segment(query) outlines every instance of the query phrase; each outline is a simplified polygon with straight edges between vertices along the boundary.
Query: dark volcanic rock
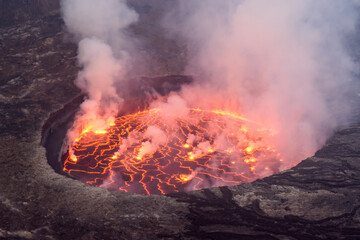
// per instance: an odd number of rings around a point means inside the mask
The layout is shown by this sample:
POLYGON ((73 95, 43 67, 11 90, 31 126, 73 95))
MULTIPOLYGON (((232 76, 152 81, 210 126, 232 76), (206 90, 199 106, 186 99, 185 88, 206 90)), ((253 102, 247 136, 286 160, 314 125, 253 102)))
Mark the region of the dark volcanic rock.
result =
MULTIPOLYGON (((58 12, 52 12, 52 4, 44 15, 41 4, 38 14, 31 15, 31 21, 21 13, 16 21, 3 22, 7 14, 1 13, 0 44, 0 208, 0 239, 262 239, 360 239, 360 123, 355 123, 350 127, 339 130, 316 155, 303 161, 294 168, 255 182, 232 187, 223 187, 191 192, 171 194, 167 196, 142 196, 134 194, 115 193, 99 188, 95 188, 58 174, 47 163, 45 150, 41 145, 42 127, 52 112, 59 110, 68 102, 81 94, 72 82, 78 71, 76 63, 76 46, 64 40, 63 24, 58 12)), ((171 59, 180 65, 183 60, 172 59, 173 55, 152 50, 148 56, 163 56, 155 63, 160 65, 152 74, 174 74, 181 70, 165 64, 165 59, 171 59)), ((156 9, 149 3, 141 5, 141 1, 133 1, 134 6, 150 18, 156 9)), ((5 2, 7 11, 28 11, 25 9, 10 9, 11 4, 30 3, 29 1, 20 1, 0 1, 0 10, 4 12, 5 2)), ((156 45, 160 39, 149 33, 143 37, 156 45)), ((41 2, 48 3, 53 1, 33 1, 35 5, 41 2)), ((181 47, 176 46, 172 48, 180 52, 181 47)))
POLYGON ((59 11, 60 7, 59 0, 10 0, 12 1, 6 0, 0 0, 0 27, 8 26, 15 23, 20 23, 28 20, 35 19, 39 17, 51 14, 59 11))

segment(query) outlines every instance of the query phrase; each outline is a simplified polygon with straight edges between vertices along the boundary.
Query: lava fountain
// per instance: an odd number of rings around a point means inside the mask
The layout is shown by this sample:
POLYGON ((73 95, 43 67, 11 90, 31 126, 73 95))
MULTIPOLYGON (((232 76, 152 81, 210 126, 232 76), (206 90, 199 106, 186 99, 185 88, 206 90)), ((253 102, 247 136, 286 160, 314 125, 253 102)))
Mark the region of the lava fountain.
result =
POLYGON ((165 194, 173 192, 196 190, 216 186, 229 186, 251 181, 277 172, 282 161, 280 154, 276 152, 271 140, 275 132, 265 128, 259 123, 247 119, 236 113, 214 110, 208 110, 189 108, 186 116, 179 117, 172 121, 168 121, 162 117, 162 109, 154 108, 118 117, 106 130, 97 131, 88 125, 70 147, 64 157, 63 171, 78 179, 91 185, 126 192, 145 194, 165 194))

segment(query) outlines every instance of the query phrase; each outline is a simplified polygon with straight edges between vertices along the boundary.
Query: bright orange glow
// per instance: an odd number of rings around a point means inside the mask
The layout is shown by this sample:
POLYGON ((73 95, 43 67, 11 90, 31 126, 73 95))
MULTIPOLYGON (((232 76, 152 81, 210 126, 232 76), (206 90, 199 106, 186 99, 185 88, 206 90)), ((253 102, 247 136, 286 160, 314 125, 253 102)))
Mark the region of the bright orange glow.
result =
POLYGON ((186 174, 182 174, 179 176, 181 181, 186 182, 190 180, 191 180, 191 176, 185 175, 186 174))
POLYGON ((77 161, 77 157, 73 155, 70 155, 70 159, 71 161, 76 163, 77 161))
POLYGON ((89 132, 92 127, 93 126, 90 126, 86 128, 81 132, 81 135, 83 135, 88 132, 89 132))
POLYGON ((247 133, 248 131, 249 130, 245 127, 243 125, 240 129, 240 131, 243 131, 241 132, 247 133))
POLYGON ((273 169, 276 170, 282 160, 271 144, 271 130, 265 130, 263 126, 259 129, 260 124, 249 120, 237 114, 218 110, 213 111, 197 109, 191 109, 187 117, 176 119, 175 124, 170 124, 162 118, 158 108, 119 117, 107 130, 93 130, 91 126, 87 127, 69 148, 69 153, 65 161, 63 170, 82 181, 95 186, 107 186, 120 191, 148 194, 163 194, 180 191, 201 189, 215 185, 234 185, 255 180, 262 176, 262 171, 273 169), (156 135, 145 135, 149 127, 155 127, 160 134, 167 136, 159 144, 156 135))
POLYGON ((249 146, 245 148, 245 151, 249 154, 253 153, 254 152, 254 148, 251 146, 249 146))
POLYGON ((105 134, 108 132, 105 130, 97 130, 93 132, 96 134, 105 134))

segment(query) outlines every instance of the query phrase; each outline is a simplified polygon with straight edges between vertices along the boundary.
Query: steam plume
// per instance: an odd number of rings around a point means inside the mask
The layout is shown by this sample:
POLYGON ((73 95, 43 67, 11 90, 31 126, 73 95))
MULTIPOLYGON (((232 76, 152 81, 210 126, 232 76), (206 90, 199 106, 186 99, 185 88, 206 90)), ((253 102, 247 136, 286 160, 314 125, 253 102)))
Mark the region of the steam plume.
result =
POLYGON ((187 42, 189 59, 187 74, 198 75, 198 84, 184 89, 182 95, 190 106, 227 108, 244 112, 246 116, 278 131, 276 142, 277 147, 290 165, 312 154, 321 146, 333 131, 349 117, 351 110, 346 100, 346 92, 352 83, 354 64, 344 46, 344 39, 355 30, 358 1, 292 0, 237 0, 225 1, 221 0, 193 1, 179 0, 176 7, 164 18, 164 26, 177 38, 181 38, 187 42))
POLYGON ((80 130, 85 127, 90 127, 94 129, 103 130, 112 122, 114 117, 118 112, 121 106, 122 99, 114 85, 117 82, 123 80, 128 59, 126 48, 127 40, 123 30, 137 20, 138 16, 134 11, 128 8, 125 1, 121 0, 104 0, 100 1, 92 0, 62 0, 61 5, 64 20, 68 30, 79 41, 78 58, 78 62, 82 69, 75 82, 76 84, 88 97, 81 106, 81 110, 77 117, 72 131, 69 131, 69 138, 73 140, 80 130))
MULTIPOLYGON (((160 116, 170 127, 177 126, 176 119, 189 117, 189 108, 218 109, 239 112, 257 123, 263 123, 259 128, 274 129, 277 133, 275 140, 276 149, 286 161, 281 161, 275 157, 256 163, 256 176, 264 176, 292 166, 302 159, 314 153, 337 127, 345 123, 352 111, 346 100, 346 92, 352 85, 353 73, 355 66, 345 47, 345 38, 354 32, 359 1, 297 0, 214 0, 200 1, 178 0, 175 7, 164 19, 164 26, 173 36, 187 42, 188 58, 187 74, 198 76, 194 84, 183 88, 181 92, 153 102, 150 106, 158 108, 160 116)), ((127 6, 125 0, 62 0, 62 9, 65 23, 69 31, 79 43, 78 62, 82 69, 75 83, 88 97, 81 107, 81 112, 76 118, 74 127, 69 133, 69 140, 75 140, 81 130, 90 127, 96 130, 105 130, 113 120, 121 107, 122 97, 120 90, 115 88, 117 81, 123 81, 130 58, 128 51, 129 43, 124 30, 138 19, 137 14, 127 6)), ((185 145, 193 145, 193 152, 188 155, 190 159, 213 153, 215 157, 209 162, 214 170, 217 165, 216 150, 233 153, 227 139, 228 133, 237 132, 233 125, 227 123, 216 135, 214 142, 198 138, 194 135, 188 134, 185 145)), ((166 132, 154 126, 149 126, 144 134, 139 135, 135 132, 122 142, 114 158, 120 157, 127 149, 135 146, 139 138, 148 140, 141 142, 138 160, 147 155, 151 155, 169 140, 166 132)), ((258 147, 256 142, 249 141, 244 152, 251 152, 258 147)), ((186 178, 191 179, 204 169, 197 168, 186 178)), ((210 181, 199 187, 215 186, 222 183, 210 181)), ((238 146, 242 147, 241 138, 245 133, 237 135, 238 146)), ((116 177, 115 172, 111 172, 107 185, 116 177)), ((256 140, 264 142, 271 141, 260 135, 256 140)), ((250 159, 246 159, 238 165, 245 166, 250 159)), ((233 154, 230 160, 242 157, 233 154)), ((213 131, 210 126, 207 132, 213 131)))
POLYGON ((141 159, 144 155, 148 154, 152 154, 157 151, 157 150, 161 144, 163 144, 167 141, 167 137, 165 133, 160 129, 154 126, 149 126, 144 134, 145 137, 150 138, 150 140, 142 143, 138 157, 141 159))

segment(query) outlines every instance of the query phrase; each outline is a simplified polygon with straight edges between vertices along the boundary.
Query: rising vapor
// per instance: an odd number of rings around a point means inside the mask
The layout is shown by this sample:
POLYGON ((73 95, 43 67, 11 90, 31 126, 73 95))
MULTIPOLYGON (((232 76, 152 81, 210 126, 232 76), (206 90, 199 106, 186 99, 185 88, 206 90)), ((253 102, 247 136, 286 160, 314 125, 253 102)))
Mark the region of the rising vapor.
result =
POLYGON ((199 1, 191 1, 179 0, 176 7, 163 19, 164 26, 173 36, 187 42, 189 59, 186 73, 198 76, 196 85, 183 89, 182 95, 190 106, 236 110, 278 132, 276 139, 276 147, 286 160, 283 168, 294 165, 300 160, 314 153, 338 126, 345 123, 351 114, 351 109, 347 101, 346 91, 351 87, 355 65, 345 47, 345 39, 355 31, 358 1, 292 0, 239 0, 223 1, 219 0, 199 1))
POLYGON ((129 55, 126 51, 127 42, 129 41, 123 31, 131 24, 137 21, 138 17, 137 13, 128 7, 125 1, 121 0, 104 0, 100 1, 92 0, 62 0, 61 4, 64 21, 68 30, 79 41, 78 56, 78 63, 82 69, 75 82, 78 87, 87 95, 87 99, 83 103, 75 121, 73 129, 69 131, 68 135, 70 140, 74 140, 79 133, 83 130, 84 126, 99 130, 105 130, 117 114, 121 107, 122 100, 121 96, 115 87, 116 82, 123 81, 126 73, 126 66, 129 60, 129 55))
MULTIPOLYGON (((352 111, 347 94, 354 83, 355 64, 346 47, 346 41, 355 31, 359 1, 297 0, 215 0, 199 1, 177 0, 163 18, 163 26, 167 35, 187 45, 187 65, 186 74, 194 76, 194 82, 167 96, 151 96, 156 100, 147 104, 151 109, 118 118, 117 124, 112 124, 120 109, 123 99, 118 82, 124 81, 128 69, 141 66, 133 66, 130 56, 135 55, 130 43, 138 39, 128 39, 125 30, 138 19, 138 15, 121 0, 62 0, 63 17, 68 30, 79 43, 78 62, 81 68, 75 83, 87 96, 68 135, 69 155, 64 164, 69 172, 78 166, 103 159, 108 163, 108 167, 99 166, 97 180, 102 174, 104 186, 126 191, 146 194, 198 189, 215 186, 233 185, 263 177, 291 167, 315 152, 338 127, 347 123, 352 111), (108 147, 106 151, 94 151, 88 156, 77 150, 76 145, 100 149, 96 146, 108 147), (101 142, 108 137, 117 141, 101 142), (103 138, 96 138, 97 134, 108 134, 103 138)), ((92 167, 89 175, 95 172, 92 167)))

